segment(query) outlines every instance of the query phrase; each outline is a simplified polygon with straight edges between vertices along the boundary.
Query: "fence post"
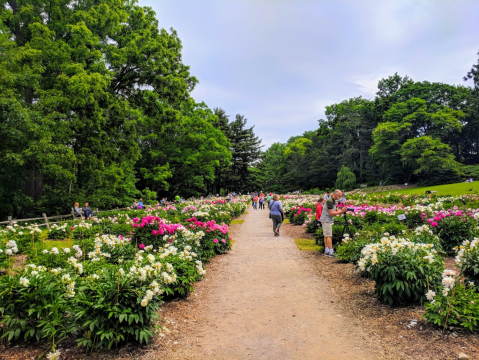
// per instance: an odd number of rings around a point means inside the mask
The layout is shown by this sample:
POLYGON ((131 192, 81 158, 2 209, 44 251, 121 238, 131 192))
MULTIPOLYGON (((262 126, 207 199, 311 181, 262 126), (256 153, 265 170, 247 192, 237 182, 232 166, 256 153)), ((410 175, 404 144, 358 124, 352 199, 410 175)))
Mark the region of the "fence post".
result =
POLYGON ((99 212, 98 208, 96 208, 97 218, 99 216, 99 212))
POLYGON ((42 214, 42 215, 44 219, 45 223, 47 227, 47 229, 50 229, 50 225, 49 224, 48 219, 45 213, 42 214))
POLYGON ((8 219, 10 226, 13 226, 13 223, 12 216, 8 216, 8 219))

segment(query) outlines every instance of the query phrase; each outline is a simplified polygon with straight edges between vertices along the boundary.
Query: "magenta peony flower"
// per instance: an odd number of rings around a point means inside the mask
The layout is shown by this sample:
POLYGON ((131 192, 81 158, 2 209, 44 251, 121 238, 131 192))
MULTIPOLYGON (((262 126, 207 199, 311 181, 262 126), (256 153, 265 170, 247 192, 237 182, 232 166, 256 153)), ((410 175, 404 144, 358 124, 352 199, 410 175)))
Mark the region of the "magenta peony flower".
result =
POLYGON ((218 239, 214 239, 213 241, 214 243, 218 243, 218 239))
POLYGON ((158 235, 158 231, 157 230, 153 230, 152 233, 155 237, 156 236, 158 235))
POLYGON ((76 228, 72 227, 71 226, 71 230, 74 230, 76 228))
POLYGON ((139 249, 142 250, 146 247, 145 246, 144 244, 139 244, 139 249))
POLYGON ((432 227, 436 227, 438 225, 436 221, 432 221, 431 224, 432 227))

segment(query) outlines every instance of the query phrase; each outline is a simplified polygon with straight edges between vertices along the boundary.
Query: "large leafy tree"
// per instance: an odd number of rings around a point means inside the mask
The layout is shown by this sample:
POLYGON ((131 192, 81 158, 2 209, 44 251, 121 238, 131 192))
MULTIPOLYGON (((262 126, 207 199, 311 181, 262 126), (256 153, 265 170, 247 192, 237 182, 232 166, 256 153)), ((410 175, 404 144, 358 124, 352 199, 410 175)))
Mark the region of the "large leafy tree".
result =
POLYGON ((151 8, 139 6, 136 1, 118 0, 87 1, 53 0, 0 0, 0 50, 2 54, 0 88, 0 133, 6 140, 0 144, 1 181, 0 194, 2 203, 13 204, 0 210, 0 217, 27 212, 67 212, 74 201, 89 201, 93 206, 106 207, 128 203, 140 190, 161 192, 170 191, 194 194, 205 190, 205 184, 213 181, 216 168, 230 160, 227 139, 217 127, 217 117, 203 104, 196 104, 190 95, 197 81, 182 62, 182 44, 176 32, 161 29, 151 8))

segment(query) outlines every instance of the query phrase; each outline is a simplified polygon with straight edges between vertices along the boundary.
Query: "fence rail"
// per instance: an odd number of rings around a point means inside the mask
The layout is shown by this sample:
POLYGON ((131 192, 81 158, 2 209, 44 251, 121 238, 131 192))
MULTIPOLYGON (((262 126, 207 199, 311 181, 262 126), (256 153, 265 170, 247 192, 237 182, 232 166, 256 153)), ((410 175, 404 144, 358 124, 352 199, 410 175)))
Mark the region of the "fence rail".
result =
MULTIPOLYGON (((44 212, 41 217, 24 219, 13 219, 12 216, 8 216, 8 220, 6 221, 0 222, 0 225, 12 225, 16 223, 22 222, 33 221, 43 220, 45 222, 41 224, 37 224, 37 226, 46 226, 50 230, 50 225, 60 223, 58 222, 49 222, 49 220, 68 218, 76 218, 73 207, 71 213, 66 215, 57 215, 48 217, 44 212)), ((106 212, 119 211, 129 210, 132 208, 119 208, 108 210, 101 210, 101 211, 97 208, 94 212, 98 216, 100 212, 106 212)))

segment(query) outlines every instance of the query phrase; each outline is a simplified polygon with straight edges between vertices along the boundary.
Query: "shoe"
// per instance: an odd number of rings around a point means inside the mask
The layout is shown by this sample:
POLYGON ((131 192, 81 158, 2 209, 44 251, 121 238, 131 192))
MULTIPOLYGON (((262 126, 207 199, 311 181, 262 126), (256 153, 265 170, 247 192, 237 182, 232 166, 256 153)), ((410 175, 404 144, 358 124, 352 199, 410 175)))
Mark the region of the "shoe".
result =
POLYGON ((338 257, 336 256, 338 255, 334 254, 334 250, 332 249, 330 249, 329 254, 329 256, 334 257, 338 257))

